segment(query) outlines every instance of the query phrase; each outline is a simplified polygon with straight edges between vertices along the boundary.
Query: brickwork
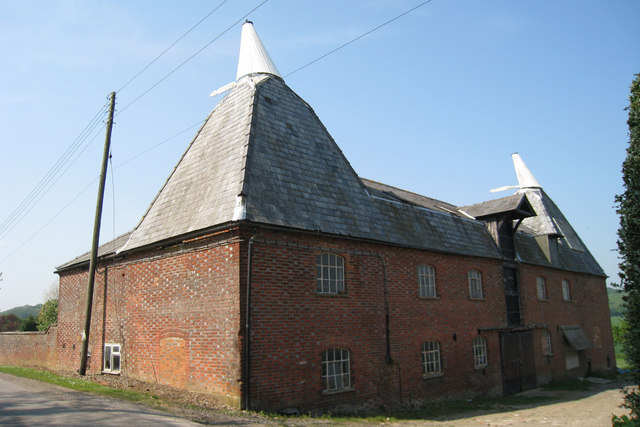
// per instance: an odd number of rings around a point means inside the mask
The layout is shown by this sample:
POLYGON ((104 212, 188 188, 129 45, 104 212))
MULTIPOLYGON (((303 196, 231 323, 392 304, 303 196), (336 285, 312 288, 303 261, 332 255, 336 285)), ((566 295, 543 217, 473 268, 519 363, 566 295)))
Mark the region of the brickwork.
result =
MULTIPOLYGON (((99 265, 94 292, 90 344, 91 360, 87 372, 98 373, 102 370, 103 347, 104 343, 116 343, 122 346, 121 374, 142 380, 214 394, 222 400, 235 406, 239 406, 241 379, 240 350, 238 336, 240 327, 239 264, 239 243, 228 235, 186 243, 154 252, 152 257, 143 255, 99 265), (105 291, 105 276, 108 283, 105 291)), ((61 354, 60 369, 72 371, 78 370, 86 293, 86 270, 61 273, 60 304, 60 331, 58 345, 61 354)))
MULTIPOLYGON (((278 410, 289 407, 305 410, 347 410, 399 405, 421 405, 440 400, 502 394, 500 332, 508 330, 502 260, 466 257, 323 237, 271 231, 257 234, 253 246, 252 270, 251 401, 256 408, 278 410), (323 393, 321 373, 321 352, 334 347, 350 349, 352 389, 341 393, 323 393), (345 259, 345 295, 321 295, 316 293, 315 272, 316 254, 325 252, 336 253, 345 259), (432 340, 440 343, 442 376, 422 376, 421 343, 432 340), (418 267, 421 263, 433 266, 436 273, 436 298, 418 297, 418 267), (472 340, 480 334, 487 340, 488 366, 478 369, 474 368, 472 340), (483 287, 483 299, 469 298, 468 270, 481 271, 483 287), (389 313, 389 361, 386 342, 386 305, 389 313)), ((612 369, 613 349, 604 279, 525 265, 518 265, 524 328, 533 328, 536 372, 540 383, 568 375, 585 375, 590 361, 592 371, 612 369), (557 328, 566 325, 581 325, 596 347, 580 352, 580 368, 566 371, 563 349, 568 345, 557 328), (549 325, 555 354, 547 358, 542 355, 542 325, 549 325), (543 302, 537 300, 535 278, 539 273, 546 275, 550 298, 543 302), (572 303, 562 302, 561 279, 569 280, 572 285, 572 303), (598 315, 591 314, 597 306, 598 315)))
MULTIPOLYGON (((103 343, 116 343, 122 346, 122 375, 215 395, 236 406, 244 405, 247 389, 251 409, 356 410, 395 406, 419 406, 442 400, 502 395, 503 385, 500 334, 508 329, 502 260, 453 255, 290 231, 248 227, 101 264, 97 272, 90 346, 92 357, 90 372, 101 372, 103 343), (338 392, 323 392, 322 352, 334 348, 349 349, 351 388, 338 392), (333 252, 344 259, 345 293, 334 295, 316 293, 316 255, 333 252), (421 347, 426 340, 440 343, 442 374, 424 376, 421 347), (249 382, 245 361, 245 318, 249 241, 252 235, 249 382), (430 265, 435 269, 436 297, 418 297, 418 265, 430 265), (478 335, 486 339, 488 365, 475 368, 471 343, 478 335), (469 270, 480 271, 484 296, 478 300, 469 297, 469 270)), ((614 358, 604 278, 514 263, 517 271, 524 330, 532 330, 536 377, 539 384, 567 375, 584 375, 590 365, 592 371, 613 369, 614 358), (565 366, 565 351, 569 348, 558 327, 580 324, 595 347, 579 352, 579 367, 568 371, 565 366), (546 278, 548 300, 538 301, 536 289, 537 276, 546 278), (542 331, 551 332, 553 356, 542 355, 542 331), (572 302, 562 301, 561 280, 571 283, 572 302)), ((79 363, 80 340, 86 288, 86 270, 71 270, 61 273, 60 308, 57 337, 60 369, 76 370, 79 363)))
POLYGON ((46 332, 8 332, 0 333, 0 365, 7 365, 40 368, 55 370, 57 366, 58 357, 56 343, 58 328, 53 324, 46 332))

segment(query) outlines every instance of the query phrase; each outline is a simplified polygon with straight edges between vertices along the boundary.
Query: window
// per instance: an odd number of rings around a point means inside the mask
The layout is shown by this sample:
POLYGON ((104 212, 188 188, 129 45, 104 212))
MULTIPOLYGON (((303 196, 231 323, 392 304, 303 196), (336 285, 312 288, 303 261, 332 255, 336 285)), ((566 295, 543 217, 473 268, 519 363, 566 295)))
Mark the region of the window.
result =
POLYGON ((436 341, 428 341, 422 344, 422 359, 423 369, 424 375, 438 375, 442 373, 441 365, 440 352, 440 343, 436 341))
POLYGON ((345 292, 344 279, 344 261, 342 257, 331 253, 326 253, 322 254, 318 254, 316 258, 316 273, 317 292, 323 294, 336 294, 345 292))
POLYGON ((418 269, 419 295, 419 297, 436 297, 435 276, 435 271, 433 267, 428 265, 420 265, 418 269))
POLYGON ((568 302, 571 301, 570 287, 569 282, 568 280, 562 280, 562 286, 563 300, 568 302))
POLYGON ((469 298, 479 299, 483 298, 482 282, 481 273, 476 270, 470 270, 468 274, 469 284, 469 298))
POLYGON ((478 336, 473 339, 473 346, 474 368, 482 368, 488 366, 486 338, 478 336))
POLYGON ((551 335, 549 331, 545 329, 542 333, 542 349, 543 355, 551 355, 553 354, 551 341, 551 335))
POLYGON ((334 348, 324 351, 322 354, 322 374, 324 389, 325 392, 330 392, 341 391, 350 389, 350 354, 349 350, 340 348, 334 348))
POLYGON ((538 300, 547 300, 546 286, 546 282, 544 278, 542 277, 537 277, 537 292, 538 300))
POLYGON ((110 373, 120 373, 121 350, 121 346, 118 344, 105 344, 104 351, 103 371, 110 373))

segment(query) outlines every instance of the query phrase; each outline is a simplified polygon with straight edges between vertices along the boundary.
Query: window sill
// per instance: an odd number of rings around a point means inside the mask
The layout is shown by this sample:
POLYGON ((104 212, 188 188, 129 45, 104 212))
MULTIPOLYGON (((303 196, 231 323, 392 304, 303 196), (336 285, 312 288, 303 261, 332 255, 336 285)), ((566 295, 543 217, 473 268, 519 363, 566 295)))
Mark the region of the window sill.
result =
POLYGON ((486 301, 486 298, 484 297, 478 297, 480 298, 474 297, 468 297, 469 300, 474 301, 486 301))
POLYGON ((474 370, 478 370, 479 371, 484 370, 489 366, 487 365, 477 365, 479 366, 474 366, 474 370))
POLYGON ((418 299, 421 300, 438 300, 441 298, 438 296, 418 296, 418 299))
POLYGON ((323 297, 333 297, 344 298, 348 297, 348 293, 347 295, 346 292, 340 293, 322 293, 316 292, 316 296, 323 297))
POLYGON ((423 374, 422 377, 425 381, 426 380, 443 377, 444 375, 444 373, 439 373, 435 374, 423 374))
POLYGON ((333 390, 327 391, 329 390, 323 390, 322 393, 324 395, 331 395, 354 391, 354 388, 352 387, 348 387, 350 388, 345 388, 337 390, 333 390))
POLYGON ((120 375, 121 372, 120 371, 114 372, 116 371, 107 371, 103 370, 102 373, 102 374, 113 375, 120 375))

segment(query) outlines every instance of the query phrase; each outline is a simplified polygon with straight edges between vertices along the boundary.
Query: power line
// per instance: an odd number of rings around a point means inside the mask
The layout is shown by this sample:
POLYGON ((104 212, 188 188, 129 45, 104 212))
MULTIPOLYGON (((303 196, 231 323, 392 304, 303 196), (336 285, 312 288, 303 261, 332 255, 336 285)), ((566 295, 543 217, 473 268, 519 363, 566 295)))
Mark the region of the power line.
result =
MULTIPOLYGON (((92 186, 97 181, 99 177, 97 176, 92 180, 72 199, 58 211, 43 225, 4 258, 0 259, 0 264, 12 257, 29 242, 34 238, 59 216, 74 202, 92 186)), ((112 165, 112 171, 119 168, 168 142, 193 128, 202 124, 205 120, 201 120, 166 139, 146 149, 121 163, 114 166, 112 165)), ((113 182, 113 174, 112 177, 112 185, 116 185, 113 182)), ((114 207, 115 205, 115 195, 114 197, 114 207)), ((115 221, 115 212, 114 214, 114 223, 115 221)))
POLYGON ((18 225, 18 224, 33 208, 78 158, 79 154, 83 152, 95 138, 95 135, 87 144, 86 142, 90 135, 100 123, 106 111, 106 103, 98 111, 72 143, 50 169, 21 202, 0 225, 0 238, 5 236, 18 225), (78 155, 75 154, 81 149, 78 155))
POLYGON ((148 64, 132 77, 119 89, 115 92, 120 92, 134 80, 139 76, 153 64, 161 57, 172 48, 186 36, 203 22, 223 5, 229 0, 223 0, 220 4, 213 9, 199 21, 183 34, 175 41, 161 53, 148 64))
POLYGON ((176 67, 141 94, 128 104, 120 110, 119 114, 124 111, 140 99, 156 87, 174 73, 212 44, 252 13, 265 4, 269 0, 264 0, 257 6, 248 12, 219 34, 209 42, 176 67))
POLYGON ((427 0, 414 7, 402 13, 370 30, 351 40, 336 48, 289 73, 284 77, 286 78, 311 65, 347 46, 364 37, 370 34, 396 20, 408 14, 430 2, 432 0, 427 0))

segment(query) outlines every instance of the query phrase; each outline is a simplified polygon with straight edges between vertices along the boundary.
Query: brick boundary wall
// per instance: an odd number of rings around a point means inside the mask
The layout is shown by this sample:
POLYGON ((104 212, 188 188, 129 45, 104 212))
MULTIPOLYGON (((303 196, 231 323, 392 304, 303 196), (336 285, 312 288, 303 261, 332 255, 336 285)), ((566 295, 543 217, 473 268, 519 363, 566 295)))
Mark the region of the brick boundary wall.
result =
POLYGON ((56 345, 58 332, 57 325, 53 325, 45 332, 6 332, 0 333, 0 365, 6 365, 37 368, 43 368, 53 370, 58 370, 58 357, 56 345))

